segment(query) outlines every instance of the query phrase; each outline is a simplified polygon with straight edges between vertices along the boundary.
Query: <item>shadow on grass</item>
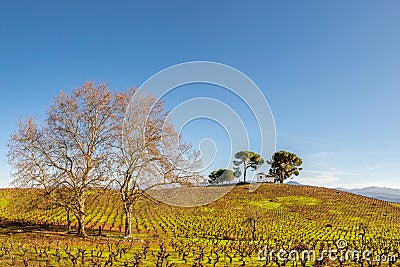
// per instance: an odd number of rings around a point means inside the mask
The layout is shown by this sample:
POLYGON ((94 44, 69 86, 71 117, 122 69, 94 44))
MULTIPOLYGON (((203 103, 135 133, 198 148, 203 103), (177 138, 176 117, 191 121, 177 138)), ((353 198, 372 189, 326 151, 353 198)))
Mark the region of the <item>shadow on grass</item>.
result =
MULTIPOLYGON (((5 234, 7 235, 12 234, 35 233, 51 234, 55 235, 66 236, 77 236, 77 230, 72 226, 68 232, 67 225, 58 225, 53 223, 49 224, 36 224, 28 222, 23 221, 19 221, 1 220, 0 218, 0 234, 5 234)), ((86 229, 87 236, 99 236, 99 229, 86 229)), ((101 232, 101 236, 108 236, 109 234, 120 235, 120 232, 113 232, 102 230, 101 232)))

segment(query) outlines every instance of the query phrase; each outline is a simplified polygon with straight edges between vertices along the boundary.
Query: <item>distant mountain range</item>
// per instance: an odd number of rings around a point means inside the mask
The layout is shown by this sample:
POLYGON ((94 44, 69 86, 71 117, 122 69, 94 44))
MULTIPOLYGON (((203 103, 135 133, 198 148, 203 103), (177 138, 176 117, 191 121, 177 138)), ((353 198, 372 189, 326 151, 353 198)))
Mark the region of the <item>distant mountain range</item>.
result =
POLYGON ((392 202, 400 203, 400 189, 396 189, 383 187, 378 187, 372 186, 374 187, 357 188, 353 189, 337 188, 335 189, 339 190, 356 194, 381 200, 392 202))
MULTIPOLYGON (((380 200, 398 203, 400 203, 400 189, 398 189, 382 187, 370 186, 372 187, 358 188, 353 189, 337 188, 333 188, 337 190, 338 190, 368 197, 373 198, 380 200)), ((299 183, 294 181, 289 181, 285 183, 287 184, 294 185, 303 185, 299 183)))
POLYGON ((286 183, 286 184, 293 185, 303 185, 295 181, 289 181, 287 182, 286 183))

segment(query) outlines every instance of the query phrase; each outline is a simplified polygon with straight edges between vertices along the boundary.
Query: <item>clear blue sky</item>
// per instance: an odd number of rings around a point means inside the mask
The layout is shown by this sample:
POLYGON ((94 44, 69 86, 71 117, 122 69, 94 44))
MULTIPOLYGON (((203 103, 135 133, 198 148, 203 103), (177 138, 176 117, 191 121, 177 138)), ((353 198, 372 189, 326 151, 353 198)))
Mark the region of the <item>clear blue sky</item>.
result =
MULTIPOLYGON (((400 188, 399 172, 400 166, 400 28, 400 1, 153 1, 17 1, 0 3, 0 109, 1 113, 0 152, 0 187, 8 186, 10 169, 6 163, 6 143, 19 118, 31 115, 42 118, 53 97, 61 90, 70 90, 87 80, 108 81, 112 88, 122 89, 134 85, 139 85, 154 73, 174 64, 195 60, 210 60, 230 65, 244 72, 258 84, 268 100, 275 118, 277 133, 277 148, 295 152, 303 158, 305 170, 297 180, 304 183, 333 187, 355 187, 376 185, 400 188)), ((188 138, 197 139, 188 130, 188 138)))

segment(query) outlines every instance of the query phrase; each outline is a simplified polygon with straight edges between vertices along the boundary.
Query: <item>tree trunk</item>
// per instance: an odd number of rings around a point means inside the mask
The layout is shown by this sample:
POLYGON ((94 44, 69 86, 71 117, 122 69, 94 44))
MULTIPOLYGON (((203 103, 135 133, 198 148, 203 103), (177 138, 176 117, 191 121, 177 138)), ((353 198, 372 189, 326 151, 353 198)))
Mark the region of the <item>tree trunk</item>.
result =
POLYGON ((124 204, 125 220, 125 230, 124 234, 126 237, 130 237, 132 234, 132 205, 126 204, 124 204))
POLYGON ((69 232, 70 231, 71 223, 70 214, 70 210, 68 209, 66 209, 67 215, 67 231, 69 232))
POLYGON ((246 173, 247 168, 246 170, 246 165, 244 162, 244 170, 243 177, 244 179, 243 183, 246 183, 246 175, 247 171, 246 173))
POLYGON ((77 235, 82 237, 87 236, 85 229, 85 215, 83 214, 79 214, 81 215, 76 216, 78 221, 78 228, 77 235))
POLYGON ((78 228, 77 235, 80 236, 87 236, 85 229, 85 203, 84 201, 80 201, 79 204, 79 212, 77 216, 76 215, 78 222, 78 228))

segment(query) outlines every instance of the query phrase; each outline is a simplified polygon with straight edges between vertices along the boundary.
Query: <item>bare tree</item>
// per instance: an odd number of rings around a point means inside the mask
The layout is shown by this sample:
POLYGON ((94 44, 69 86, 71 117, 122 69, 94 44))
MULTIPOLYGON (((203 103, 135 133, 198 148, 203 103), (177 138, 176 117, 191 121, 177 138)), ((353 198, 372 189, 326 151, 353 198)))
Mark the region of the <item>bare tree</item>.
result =
POLYGON ((181 184, 194 180, 195 175, 188 175, 200 164, 198 152, 192 149, 190 144, 183 143, 181 137, 174 129, 167 119, 168 115, 164 110, 162 102, 157 100, 152 96, 144 92, 132 90, 128 90, 126 94, 120 96, 120 104, 125 103, 127 108, 124 113, 120 113, 120 117, 124 116, 124 122, 121 126, 121 132, 123 137, 119 143, 116 158, 117 181, 120 191, 124 207, 124 212, 126 217, 125 226, 125 236, 130 236, 132 233, 132 217, 133 207, 135 203, 140 196, 147 196, 146 192, 150 189, 163 185, 176 183, 181 184))
POLYGON ((150 165, 153 176, 157 177, 157 181, 152 183, 156 186, 160 186, 173 184, 186 185, 191 185, 194 183, 204 182, 204 177, 197 172, 200 170, 201 166, 200 152, 194 149, 191 143, 184 141, 181 134, 177 133, 171 123, 165 122, 162 129, 160 146, 160 150, 157 154, 157 160, 150 165))
POLYGON ((70 93, 61 92, 54 100, 43 123, 39 125, 32 117, 20 122, 18 130, 10 136, 8 159, 13 168, 14 185, 25 187, 36 187, 45 189, 48 199, 72 212, 78 222, 78 235, 85 236, 85 204, 89 195, 98 192, 92 189, 105 188, 109 180, 112 164, 110 156, 116 137, 117 129, 115 113, 118 102, 115 96, 108 88, 107 84, 96 84, 92 82, 85 82, 82 87, 76 88, 70 93))

